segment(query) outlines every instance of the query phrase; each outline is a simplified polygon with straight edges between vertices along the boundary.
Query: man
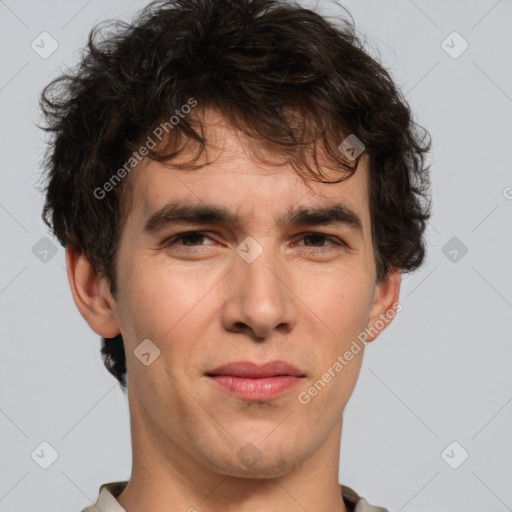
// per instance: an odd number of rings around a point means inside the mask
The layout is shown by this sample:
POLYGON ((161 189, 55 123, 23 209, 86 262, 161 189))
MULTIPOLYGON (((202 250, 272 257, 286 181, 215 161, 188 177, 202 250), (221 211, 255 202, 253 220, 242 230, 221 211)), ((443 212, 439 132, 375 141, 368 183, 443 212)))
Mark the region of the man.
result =
POLYGON ((430 213, 428 168, 423 159, 431 144, 424 144, 409 109, 384 68, 365 53, 349 22, 332 25, 319 15, 296 4, 274 0, 169 0, 151 4, 129 25, 122 25, 99 41, 97 32, 91 34, 87 52, 75 71, 52 82, 43 93, 42 104, 52 136, 46 160, 46 201, 43 217, 65 248, 69 281, 76 306, 94 332, 102 337, 105 364, 128 394, 134 463, 130 480, 102 484, 97 502, 85 511, 242 511, 382 512, 338 480, 343 411, 357 382, 365 345, 375 339, 398 312, 401 272, 417 269, 424 259, 424 228, 430 213))

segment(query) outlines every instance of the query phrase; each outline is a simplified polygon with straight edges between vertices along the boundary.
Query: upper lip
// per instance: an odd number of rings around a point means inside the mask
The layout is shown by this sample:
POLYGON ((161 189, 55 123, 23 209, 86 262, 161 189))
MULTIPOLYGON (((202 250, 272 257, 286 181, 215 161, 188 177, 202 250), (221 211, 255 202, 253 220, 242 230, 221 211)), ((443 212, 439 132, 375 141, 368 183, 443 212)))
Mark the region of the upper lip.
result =
POLYGON ((279 376, 291 376, 304 377, 305 375, 296 367, 284 361, 278 360, 260 364, 248 361, 242 361, 225 364, 207 372, 207 376, 229 376, 251 378, 261 378, 279 376))

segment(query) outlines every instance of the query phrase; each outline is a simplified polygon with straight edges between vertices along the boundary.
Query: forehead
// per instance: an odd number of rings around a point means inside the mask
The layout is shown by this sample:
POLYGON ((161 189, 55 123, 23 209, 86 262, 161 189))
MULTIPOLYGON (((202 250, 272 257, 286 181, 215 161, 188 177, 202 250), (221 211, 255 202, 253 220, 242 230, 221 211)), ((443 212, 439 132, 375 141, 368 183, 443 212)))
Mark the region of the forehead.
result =
MULTIPOLYGON (((269 146, 255 141, 229 127, 222 118, 212 117, 207 124, 206 137, 208 143, 207 164, 195 169, 178 169, 170 162, 165 164, 146 159, 138 168, 133 171, 131 189, 131 206, 129 214, 137 218, 137 225, 168 203, 218 205, 232 212, 241 224, 253 219, 270 219, 276 221, 297 206, 315 208, 342 202, 359 216, 363 226, 369 223, 368 174, 366 155, 362 155, 355 173, 340 183, 319 183, 300 176, 290 163, 284 163, 282 156, 278 152, 269 150, 269 146)), ((332 163, 324 159, 326 166, 322 167, 322 154, 318 153, 318 160, 324 173, 330 181, 339 180, 343 173, 332 170, 332 163)), ((177 159, 185 161, 191 156, 185 151, 177 159)))

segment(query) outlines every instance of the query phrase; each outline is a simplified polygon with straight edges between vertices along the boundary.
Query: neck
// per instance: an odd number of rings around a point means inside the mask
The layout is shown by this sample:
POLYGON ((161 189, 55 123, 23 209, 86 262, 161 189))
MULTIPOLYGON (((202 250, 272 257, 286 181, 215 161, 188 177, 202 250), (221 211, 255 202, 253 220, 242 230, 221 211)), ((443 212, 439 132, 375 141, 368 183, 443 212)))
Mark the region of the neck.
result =
POLYGON ((187 437, 171 438, 146 419, 142 420, 134 401, 130 401, 130 412, 133 455, 132 475, 126 487, 116 499, 127 512, 146 510, 154 512, 167 512, 171 509, 192 512, 253 512, 257 510, 271 510, 275 512, 318 510, 325 512, 347 512, 338 483, 340 444, 342 422, 340 421, 320 446, 307 458, 280 460, 278 465, 236 474, 231 474, 207 460, 199 460, 196 454, 192 455, 193 447, 187 437))

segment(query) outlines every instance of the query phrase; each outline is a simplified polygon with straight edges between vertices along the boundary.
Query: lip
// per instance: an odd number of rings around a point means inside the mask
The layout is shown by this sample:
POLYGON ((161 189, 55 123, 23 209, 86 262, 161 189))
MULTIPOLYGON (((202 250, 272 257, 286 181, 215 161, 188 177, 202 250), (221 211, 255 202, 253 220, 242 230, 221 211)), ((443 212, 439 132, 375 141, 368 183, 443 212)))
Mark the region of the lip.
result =
POLYGON ((304 377, 305 375, 296 367, 284 361, 276 360, 260 365, 250 361, 240 361, 227 364, 218 367, 213 370, 207 372, 207 376, 226 376, 250 378, 254 379, 259 378, 264 378, 280 376, 287 376, 304 377))
POLYGON ((282 395, 300 383, 305 376, 298 368, 284 361, 273 361, 261 365, 248 361, 240 361, 220 366, 206 373, 214 385, 220 389, 244 400, 255 400, 259 401, 272 399, 282 395))

